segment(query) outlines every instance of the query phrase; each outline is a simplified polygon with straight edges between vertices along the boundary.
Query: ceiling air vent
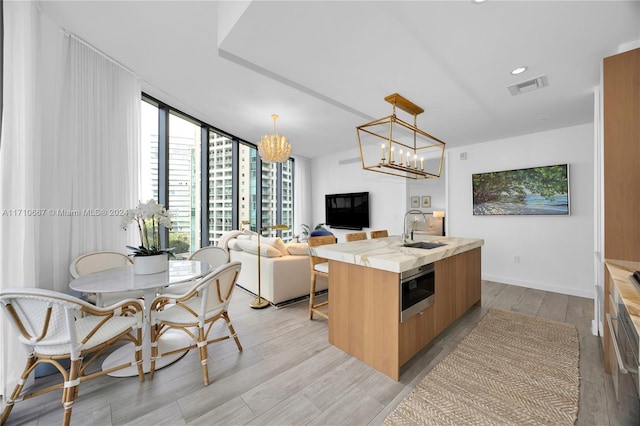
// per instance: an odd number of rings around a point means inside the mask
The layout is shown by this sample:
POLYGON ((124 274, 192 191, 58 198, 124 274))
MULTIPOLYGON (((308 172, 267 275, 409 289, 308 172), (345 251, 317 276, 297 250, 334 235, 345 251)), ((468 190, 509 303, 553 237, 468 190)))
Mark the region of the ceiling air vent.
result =
POLYGON ((344 165, 352 163, 360 162, 360 157, 355 157, 353 158, 345 159, 338 161, 339 165, 344 165))
POLYGON ((508 89, 511 95, 516 95, 535 90, 542 88, 547 86, 547 76, 543 75, 535 78, 508 86, 508 89))

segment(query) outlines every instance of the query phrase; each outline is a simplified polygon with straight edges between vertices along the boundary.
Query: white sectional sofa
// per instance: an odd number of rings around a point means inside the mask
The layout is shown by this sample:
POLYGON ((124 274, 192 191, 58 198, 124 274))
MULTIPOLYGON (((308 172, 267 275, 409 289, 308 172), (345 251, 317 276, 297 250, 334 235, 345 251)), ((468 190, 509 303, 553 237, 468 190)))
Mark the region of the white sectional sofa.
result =
MULTIPOLYGON (((309 296, 310 286, 310 265, 307 245, 300 243, 290 243, 285 245, 280 238, 260 237, 261 251, 261 296, 277 307, 300 300, 309 296)), ((257 234, 245 231, 231 231, 220 238, 219 245, 229 249, 230 261, 239 261, 243 264, 237 283, 241 287, 255 294, 258 294, 258 278, 257 234)), ((318 280, 315 290, 319 292, 327 289, 328 284, 326 280, 318 280)))

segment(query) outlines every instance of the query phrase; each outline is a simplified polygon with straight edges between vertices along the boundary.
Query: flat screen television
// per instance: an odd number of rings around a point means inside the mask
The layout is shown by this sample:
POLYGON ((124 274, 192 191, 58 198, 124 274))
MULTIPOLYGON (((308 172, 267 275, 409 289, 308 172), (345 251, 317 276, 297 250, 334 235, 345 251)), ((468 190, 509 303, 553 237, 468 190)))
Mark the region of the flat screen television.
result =
POLYGON ((361 229, 365 227, 369 227, 369 192, 361 192, 359 193, 331 194, 325 195, 325 224, 333 228, 344 229, 361 229))

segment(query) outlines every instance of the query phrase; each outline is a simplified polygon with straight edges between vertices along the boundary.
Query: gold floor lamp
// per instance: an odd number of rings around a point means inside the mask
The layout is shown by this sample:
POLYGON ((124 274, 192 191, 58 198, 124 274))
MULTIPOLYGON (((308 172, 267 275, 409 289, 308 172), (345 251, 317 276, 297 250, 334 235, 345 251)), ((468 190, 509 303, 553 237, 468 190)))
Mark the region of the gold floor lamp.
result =
POLYGON ((258 297, 251 302, 250 305, 252 308, 259 309, 265 308, 269 305, 269 301, 265 299, 261 298, 261 256, 260 237, 262 233, 266 230, 272 229, 279 230, 290 230, 289 226, 282 224, 273 225, 261 228, 258 233, 258 246, 257 250, 258 260, 258 297))

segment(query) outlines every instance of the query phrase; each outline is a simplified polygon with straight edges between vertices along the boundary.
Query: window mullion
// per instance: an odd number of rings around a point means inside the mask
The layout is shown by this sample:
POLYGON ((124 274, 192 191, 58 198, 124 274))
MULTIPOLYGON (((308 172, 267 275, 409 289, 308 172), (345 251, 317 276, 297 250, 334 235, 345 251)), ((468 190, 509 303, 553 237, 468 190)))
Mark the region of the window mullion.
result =
MULTIPOLYGON (((158 105, 158 195, 158 203, 165 206, 170 211, 169 198, 169 108, 163 104, 158 105)), ((163 231, 160 236, 160 247, 168 247, 169 235, 169 230, 163 227, 163 231)))
POLYGON ((210 245, 209 228, 209 188, 209 136, 210 130, 207 125, 201 125, 201 186, 200 190, 201 206, 201 229, 200 236, 201 242, 200 246, 203 247, 210 245))

